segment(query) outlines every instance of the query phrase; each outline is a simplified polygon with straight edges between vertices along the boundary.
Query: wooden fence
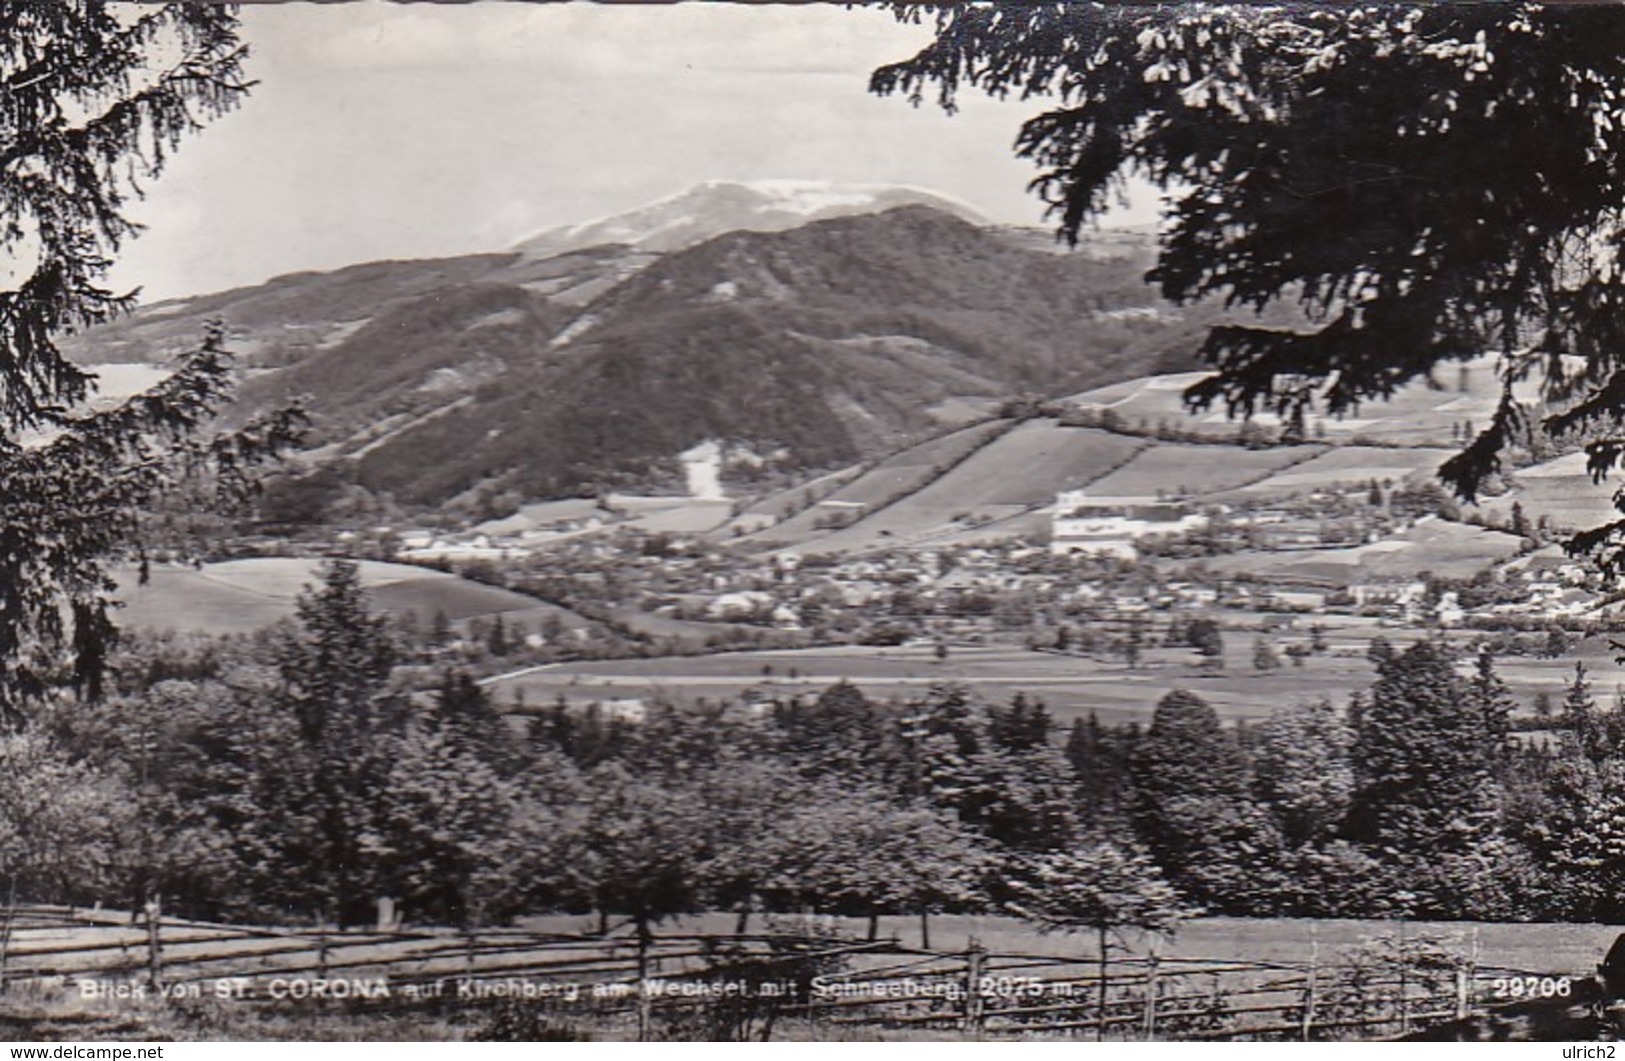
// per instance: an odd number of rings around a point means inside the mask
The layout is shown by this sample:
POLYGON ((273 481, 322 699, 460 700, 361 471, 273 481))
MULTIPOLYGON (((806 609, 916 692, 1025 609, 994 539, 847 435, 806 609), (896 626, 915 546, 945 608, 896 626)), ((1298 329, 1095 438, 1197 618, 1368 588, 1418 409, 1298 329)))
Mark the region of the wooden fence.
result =
MULTIPOLYGON (((1396 952, 1355 964, 1345 959, 1280 963, 1128 955, 1060 957, 1052 954, 989 952, 974 941, 963 951, 945 952, 905 946, 895 939, 859 940, 829 934, 659 935, 641 949, 632 934, 570 935, 511 929, 334 932, 228 925, 125 913, 32 907, 18 911, 0 935, 0 991, 20 983, 89 997, 228 1000, 242 1003, 383 1008, 438 1006, 517 1007, 561 1024, 623 1022, 640 1037, 670 1033, 706 1019, 705 1035, 766 1035, 786 1021, 919 1029, 960 1037, 1082 1037, 1106 1039, 1319 1039, 1388 1037, 1486 1010, 1492 978, 1540 974, 1481 966, 1474 955, 1396 952)), ((1554 992, 1571 981, 1547 975, 1554 992)))

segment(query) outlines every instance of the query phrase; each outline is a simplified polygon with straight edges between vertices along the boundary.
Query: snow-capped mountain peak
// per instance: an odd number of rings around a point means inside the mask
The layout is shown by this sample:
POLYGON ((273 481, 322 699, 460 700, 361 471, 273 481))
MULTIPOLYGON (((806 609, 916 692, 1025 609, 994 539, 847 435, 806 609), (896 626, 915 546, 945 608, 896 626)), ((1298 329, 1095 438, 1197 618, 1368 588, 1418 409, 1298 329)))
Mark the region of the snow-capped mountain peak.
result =
POLYGON ((619 242, 649 252, 665 252, 690 246, 730 231, 777 232, 827 218, 874 213, 905 205, 924 205, 940 209, 976 224, 988 224, 985 218, 965 202, 943 194, 905 185, 859 184, 787 179, 744 182, 711 181, 631 211, 592 221, 549 229, 522 240, 513 248, 528 257, 544 258, 591 246, 619 242))

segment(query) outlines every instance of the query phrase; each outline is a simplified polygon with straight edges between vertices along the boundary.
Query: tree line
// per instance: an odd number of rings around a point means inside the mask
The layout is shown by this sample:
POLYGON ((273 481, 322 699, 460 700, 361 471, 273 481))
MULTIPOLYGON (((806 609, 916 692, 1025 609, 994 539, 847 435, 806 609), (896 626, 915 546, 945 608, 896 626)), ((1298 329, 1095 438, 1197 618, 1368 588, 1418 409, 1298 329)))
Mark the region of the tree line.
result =
POLYGON ((1625 707, 1599 708, 1580 668, 1546 736, 1514 737, 1510 699, 1487 652, 1463 678, 1450 645, 1426 639, 1401 650, 1373 641, 1376 681, 1344 705, 1308 701, 1247 724, 1226 725, 1202 697, 1179 689, 1161 698, 1147 725, 1078 719, 1063 736, 1043 704, 1019 694, 1007 703, 985 703, 958 684, 938 683, 911 700, 875 701, 843 682, 810 699, 652 706, 641 721, 559 703, 508 718, 468 674, 407 664, 396 628, 370 610, 355 564, 338 561, 299 600, 296 619, 249 639, 134 640, 111 660, 110 687, 100 700, 61 698, 0 738, 0 881, 9 900, 152 902, 208 917, 350 924, 371 920, 376 898, 390 896, 413 921, 477 925, 529 912, 569 911, 648 929, 667 916, 704 910, 734 910, 742 926, 757 912, 814 911, 868 918, 944 911, 1035 910, 1130 866, 1144 895, 1177 894, 1185 909, 1243 915, 1617 919, 1625 861, 1608 843, 1625 824, 1625 707))

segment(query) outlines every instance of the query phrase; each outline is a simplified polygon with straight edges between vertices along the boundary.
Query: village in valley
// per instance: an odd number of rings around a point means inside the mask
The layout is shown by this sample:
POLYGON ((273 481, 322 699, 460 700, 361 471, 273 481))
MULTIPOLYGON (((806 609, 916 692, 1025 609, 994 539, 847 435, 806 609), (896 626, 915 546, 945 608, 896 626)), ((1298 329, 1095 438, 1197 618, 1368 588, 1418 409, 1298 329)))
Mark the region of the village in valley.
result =
MULTIPOLYGON (((379 523, 376 508, 268 544, 246 535, 216 574, 290 561, 253 558, 263 550, 298 557, 346 556, 403 571, 444 572, 518 596, 471 610, 412 603, 411 628, 433 632, 431 658, 474 668, 501 705, 519 718, 556 703, 640 718, 654 700, 814 697, 835 681, 852 681, 878 696, 903 695, 925 680, 962 681, 993 696, 1035 695, 1061 717, 1144 718, 1163 692, 1193 682, 1229 717, 1258 718, 1304 694, 1345 695, 1368 678, 1371 639, 1447 638, 1468 661, 1482 647, 1500 657, 1529 726, 1572 678, 1573 651, 1605 667, 1622 597, 1591 565, 1562 548, 1572 515, 1550 498, 1584 496, 1568 455, 1532 454, 1499 495, 1464 505, 1431 477, 1446 432, 1459 437, 1475 401, 1464 369, 1457 387, 1413 393, 1387 421, 1321 425, 1315 440, 1283 440, 1278 426, 1203 420, 1166 405, 1170 389, 1158 377, 1043 406, 1016 402, 887 458, 831 472, 787 477, 746 447, 710 440, 679 455, 670 493, 622 494, 514 504, 510 513, 477 520, 379 523), (1162 417, 1134 421, 1107 411, 1124 396, 1160 398, 1162 417), (621 674, 613 660, 640 661, 621 674)), ((136 591, 132 615, 158 614, 162 600, 136 591)))

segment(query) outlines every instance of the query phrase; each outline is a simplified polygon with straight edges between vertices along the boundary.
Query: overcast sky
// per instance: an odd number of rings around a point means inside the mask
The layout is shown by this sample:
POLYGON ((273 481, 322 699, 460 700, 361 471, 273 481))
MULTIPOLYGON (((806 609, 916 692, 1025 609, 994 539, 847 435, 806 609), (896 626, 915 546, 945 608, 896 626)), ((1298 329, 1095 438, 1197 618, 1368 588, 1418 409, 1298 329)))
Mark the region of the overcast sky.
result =
POLYGON ((1039 224, 1042 205, 1024 189, 1035 170, 1010 153, 1018 125, 1039 106, 968 98, 957 116, 866 92, 872 68, 911 55, 930 35, 927 27, 899 25, 887 12, 827 5, 777 6, 695 3, 670 6, 498 3, 401 5, 369 3, 255 5, 242 9, 256 87, 243 106, 189 139, 134 213, 150 230, 124 252, 113 278, 120 286, 143 286, 146 301, 257 282, 277 274, 388 257, 423 257, 502 249, 539 229, 618 213, 707 180, 793 178, 913 184, 957 195, 999 221, 1039 224))

